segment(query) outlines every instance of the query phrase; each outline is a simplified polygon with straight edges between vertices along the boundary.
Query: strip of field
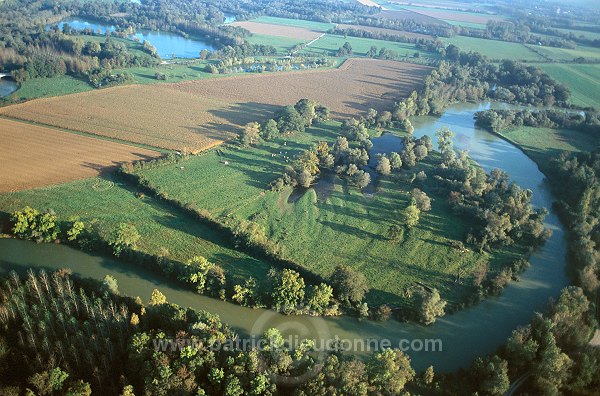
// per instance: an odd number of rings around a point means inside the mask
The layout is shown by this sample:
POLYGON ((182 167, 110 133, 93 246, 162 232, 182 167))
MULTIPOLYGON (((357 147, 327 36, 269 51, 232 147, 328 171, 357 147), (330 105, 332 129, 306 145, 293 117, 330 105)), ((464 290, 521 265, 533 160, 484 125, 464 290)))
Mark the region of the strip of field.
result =
POLYGON ((265 23, 269 24, 289 26, 298 27, 320 32, 325 32, 334 27, 334 23, 329 23, 312 21, 299 19, 282 18, 278 17, 266 16, 261 16, 257 18, 252 20, 252 22, 265 23))
POLYGON ((566 85, 570 88, 572 95, 572 103, 579 106, 600 108, 600 65, 592 64, 541 64, 538 66, 552 77, 558 81, 566 85))
POLYGON ((491 20, 498 21, 505 20, 501 16, 494 15, 454 10, 439 9, 411 6, 403 6, 405 9, 441 20, 449 20, 461 22, 484 24, 491 20))
POLYGON ((431 71, 429 67, 392 61, 384 61, 368 59, 350 59, 338 69, 256 75, 257 74, 170 84, 118 87, 53 98, 41 99, 0 109, 0 114, 68 129, 80 131, 162 148, 180 150, 186 147, 194 151, 209 148, 235 136, 240 127, 251 121, 261 121, 272 116, 278 106, 291 104, 302 98, 311 98, 327 105, 332 111, 333 117, 347 117, 361 113, 372 107, 379 110, 389 108, 394 101, 406 96, 420 85, 423 77, 431 71))
POLYGON ((379 5, 379 4, 372 0, 356 0, 360 3, 366 6, 373 7, 379 7, 383 10, 386 10, 386 8, 382 6, 379 5))
POLYGON ((0 118, 0 182, 0 192, 20 190, 60 183, 72 180, 94 176, 103 171, 113 169, 121 163, 156 157, 160 154, 154 151, 79 135, 11 120, 0 118))
POLYGON ((449 38, 440 38, 446 45, 453 44, 457 46, 463 51, 471 51, 478 52, 492 60, 508 59, 526 61, 543 61, 547 60, 544 56, 537 53, 521 43, 509 42, 462 36, 456 36, 449 38))
POLYGON ((417 22, 446 25, 447 23, 439 19, 432 17, 419 13, 397 7, 392 9, 387 9, 375 15, 377 17, 391 19, 409 19, 414 20, 417 22))
POLYGON ((368 26, 357 25, 345 24, 339 24, 336 26, 340 29, 352 29, 361 30, 373 33, 380 34, 384 34, 392 36, 402 36, 418 38, 431 38, 431 36, 429 35, 398 30, 368 26))
POLYGON ((285 37, 303 40, 313 40, 322 34, 316 31, 301 27, 289 26, 248 21, 230 23, 230 25, 244 28, 254 34, 268 35, 281 37, 285 37))

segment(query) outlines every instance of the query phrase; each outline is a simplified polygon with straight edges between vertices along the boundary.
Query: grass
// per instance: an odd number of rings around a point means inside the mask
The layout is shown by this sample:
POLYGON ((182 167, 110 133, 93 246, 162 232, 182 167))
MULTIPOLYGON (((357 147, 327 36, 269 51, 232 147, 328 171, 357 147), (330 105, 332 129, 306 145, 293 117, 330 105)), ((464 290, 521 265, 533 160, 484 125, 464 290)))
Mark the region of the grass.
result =
POLYGON ((548 60, 555 61, 571 61, 577 58, 582 57, 588 60, 600 60, 600 49, 598 48, 583 46, 579 46, 575 49, 570 49, 553 47, 539 46, 532 46, 533 49, 538 52, 548 60))
POLYGON ((74 93, 89 91, 94 88, 86 81, 69 76, 56 76, 58 77, 46 78, 38 78, 25 81, 20 85, 19 89, 9 96, 11 99, 17 101, 28 100, 47 97, 58 96, 74 93))
POLYGON ((395 52, 402 57, 411 57, 416 53, 423 57, 431 58, 438 57, 434 54, 416 49, 414 44, 394 42, 365 38, 351 37, 349 36, 345 38, 343 36, 327 34, 302 51, 304 53, 315 55, 321 55, 325 54, 330 56, 335 54, 340 47, 347 41, 351 44, 353 51, 353 56, 366 56, 371 46, 376 46, 378 51, 384 47, 395 52))
POLYGON ((449 38, 440 38, 446 45, 451 44, 458 46, 461 50, 478 52, 493 60, 508 59, 528 61, 542 61, 546 59, 543 56, 539 55, 525 46, 519 43, 508 42, 461 36, 456 36, 449 38))
POLYGON ((556 80, 568 86, 572 93, 571 103, 579 106, 600 108, 600 65, 596 64, 540 64, 539 67, 556 80))
MULTIPOLYGON (((472 277, 480 260, 490 260, 490 270, 494 271, 522 254, 515 249, 498 252, 491 256, 470 252, 462 253, 450 247, 450 241, 461 240, 472 224, 452 213, 443 197, 435 199, 432 211, 423 214, 419 225, 406 234, 405 240, 400 243, 391 242, 386 237, 389 226, 400 221, 400 212, 411 201, 408 193, 414 186, 395 179, 381 180, 378 193, 370 196, 346 185, 341 179, 331 175, 332 182, 304 192, 294 191, 288 188, 280 192, 268 191, 268 183, 280 175, 286 164, 284 156, 291 157, 320 140, 331 142, 336 138, 339 123, 329 123, 309 130, 305 133, 279 139, 256 148, 244 149, 231 145, 222 147, 220 152, 213 150, 179 164, 185 169, 174 166, 161 167, 140 172, 164 192, 184 202, 193 203, 217 216, 231 216, 250 219, 264 226, 269 237, 283 246, 287 258, 322 276, 328 276, 337 264, 346 263, 367 275, 371 288, 369 303, 407 304, 404 294, 416 281, 438 288, 444 297, 452 303, 463 301, 473 290, 472 277), (463 281, 455 283, 456 276, 460 273, 463 281)), ((419 164, 412 172, 424 171, 429 173, 439 158, 433 154, 431 159, 419 164)), ((423 188, 433 197, 433 177, 423 188)))
POLYGON ((327 23, 312 21, 296 19, 283 18, 267 16, 261 16, 250 21, 255 22, 274 24, 304 28, 312 30, 321 32, 325 32, 334 27, 334 23, 327 23))
POLYGON ((153 199, 148 197, 141 199, 137 198, 131 189, 110 178, 92 178, 55 186, 0 195, 0 210, 9 213, 22 208, 27 205, 42 210, 52 208, 64 221, 71 216, 79 216, 88 225, 95 224, 102 236, 107 236, 121 223, 134 224, 141 235, 138 250, 156 255, 164 255, 175 260, 186 261, 197 254, 223 266, 237 281, 242 281, 250 275, 262 280, 269 268, 267 264, 233 249, 228 239, 216 233, 207 226, 179 214, 153 199))
POLYGON ((255 44, 270 45, 274 46, 277 50, 277 54, 286 54, 296 45, 308 42, 309 40, 298 39, 286 37, 278 36, 274 36, 259 34, 253 34, 245 39, 251 44, 255 44))
POLYGON ((550 160, 558 157, 561 152, 588 152, 592 150, 600 144, 600 136, 595 136, 591 133, 572 130, 528 127, 514 127, 501 132, 501 135, 524 150, 538 165, 543 172, 549 170, 550 160))

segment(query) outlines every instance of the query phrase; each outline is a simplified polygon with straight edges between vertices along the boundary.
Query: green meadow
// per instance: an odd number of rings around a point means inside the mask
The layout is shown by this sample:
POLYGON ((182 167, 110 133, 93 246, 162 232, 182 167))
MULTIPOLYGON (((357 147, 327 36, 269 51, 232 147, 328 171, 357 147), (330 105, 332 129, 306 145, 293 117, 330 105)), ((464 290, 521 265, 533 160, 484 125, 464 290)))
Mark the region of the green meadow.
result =
POLYGON ((566 85, 570 88, 572 95, 572 103, 579 106, 588 107, 594 107, 600 110, 600 65, 596 64, 540 64, 539 67, 556 80, 566 85))

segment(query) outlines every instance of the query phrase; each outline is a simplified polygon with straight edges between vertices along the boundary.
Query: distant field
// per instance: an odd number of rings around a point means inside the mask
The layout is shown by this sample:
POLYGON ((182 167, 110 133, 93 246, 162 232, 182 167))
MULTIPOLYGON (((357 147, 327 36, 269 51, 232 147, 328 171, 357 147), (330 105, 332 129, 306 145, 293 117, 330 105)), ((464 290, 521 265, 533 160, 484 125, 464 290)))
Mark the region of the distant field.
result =
POLYGON ((267 35, 259 34, 255 34, 245 39, 251 44, 268 45, 274 46, 276 49, 278 54, 283 55, 287 55, 292 48, 297 45, 302 44, 307 42, 308 40, 293 38, 278 36, 267 35))
POLYGON ((423 66, 392 61, 383 61, 368 59, 351 59, 338 69, 236 76, 171 84, 123 86, 54 98, 41 99, 0 109, 0 113, 17 118, 162 148, 180 150, 186 147, 194 151, 206 149, 236 136, 240 127, 251 121, 262 120, 271 116, 278 106, 294 103, 301 98, 312 98, 330 106, 334 117, 345 117, 364 112, 371 107, 378 109, 387 108, 396 100, 407 95, 421 84, 423 78, 431 69, 423 66))
POLYGON ((518 43, 484 39, 462 36, 455 36, 450 38, 439 38, 446 44, 454 44, 464 51, 471 51, 478 52, 493 60, 507 59, 529 61, 543 61, 545 58, 531 50, 522 44, 518 43))
POLYGON ((560 153, 564 151, 571 152, 589 151, 600 145, 600 136, 594 136, 593 134, 578 131, 559 129, 526 127, 512 128, 501 132, 500 134, 520 147, 537 162, 543 172, 548 169, 550 159, 557 158, 560 153))
POLYGON ((280 25, 281 24, 273 24, 248 21, 242 21, 240 22, 234 22, 229 25, 241 27, 248 30, 254 34, 277 36, 285 37, 309 41, 317 37, 323 33, 316 31, 301 27, 280 25))
POLYGON ((571 61, 576 58, 582 57, 589 60, 600 60, 600 48, 589 47, 585 46, 579 46, 575 49, 571 49, 543 46, 531 46, 531 48, 537 51, 549 60, 558 61, 571 61))
POLYGON ((345 24, 338 24, 337 28, 344 29, 349 29, 362 30, 374 33, 385 34, 393 36, 403 36, 421 38, 431 38, 431 36, 429 35, 397 30, 368 26, 345 24))
POLYGON ((406 56, 411 57, 416 53, 425 58, 437 57, 437 55, 417 49, 414 44, 387 41, 365 38, 351 37, 349 36, 345 38, 342 36, 327 34, 306 48, 301 52, 316 55, 321 55, 325 54, 330 56, 335 54, 340 47, 346 42, 350 43, 352 47, 354 56, 366 56, 371 46, 375 46, 379 50, 384 47, 395 52, 400 56, 406 56))
POLYGON ((426 7, 408 6, 401 6, 405 9, 441 20, 449 20, 459 22, 485 24, 490 20, 502 21, 504 18, 500 16, 481 13, 444 9, 438 9, 426 7))
POLYGON ((481 23, 465 22, 449 20, 443 20, 446 22, 450 24, 450 25, 466 27, 467 28, 482 29, 486 29, 488 25, 481 23))
POLYGON ((334 23, 328 23, 312 21, 296 19, 283 18, 267 16, 262 16, 252 20, 252 22, 264 23, 271 24, 288 26, 297 27, 320 32, 325 32, 334 27, 334 23))
POLYGON ((21 83, 20 88, 11 95, 12 100, 27 100, 46 97, 63 95, 71 93, 84 92, 92 90, 93 88, 88 82, 69 76, 57 76, 59 77, 45 78, 38 78, 27 80, 21 83))
POLYGON ((0 118, 0 185, 0 192, 14 191, 55 184, 93 176, 107 170, 113 170, 120 163, 149 159, 159 156, 158 152, 109 141, 84 136, 16 121, 0 118))
POLYGON ((436 24, 447 25, 447 23, 439 19, 432 17, 419 13, 413 11, 407 10, 401 7, 397 6, 398 7, 392 7, 375 15, 379 17, 391 19, 411 19, 419 22, 436 24))
POLYGON ((541 64, 537 65, 556 80, 568 86, 572 93, 572 104, 586 107, 591 106, 600 109, 600 65, 594 64, 541 64))

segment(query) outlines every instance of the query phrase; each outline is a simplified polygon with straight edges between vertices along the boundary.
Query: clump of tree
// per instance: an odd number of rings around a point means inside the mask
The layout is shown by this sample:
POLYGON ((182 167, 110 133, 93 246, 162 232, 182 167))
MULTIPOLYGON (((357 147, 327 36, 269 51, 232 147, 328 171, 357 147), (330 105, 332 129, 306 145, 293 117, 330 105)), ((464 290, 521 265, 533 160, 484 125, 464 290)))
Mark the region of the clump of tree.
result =
POLYGON ((41 213, 36 210, 27 206, 21 210, 14 212, 11 216, 11 221, 13 224, 12 232, 18 237, 24 239, 34 240, 38 242, 51 242, 58 238, 60 230, 57 223, 57 216, 52 210, 41 213))
POLYGON ((441 297, 437 289, 430 289, 418 285, 412 293, 413 306, 419 322, 426 325, 433 324, 436 320, 436 318, 443 316, 445 313, 445 307, 447 303, 441 297))
POLYGON ((519 127, 524 126, 554 128, 577 130, 595 134, 600 133, 600 113, 590 112, 577 113, 563 110, 549 109, 535 111, 527 110, 488 110, 479 112, 475 114, 477 124, 494 132, 499 132, 509 127, 519 127))

